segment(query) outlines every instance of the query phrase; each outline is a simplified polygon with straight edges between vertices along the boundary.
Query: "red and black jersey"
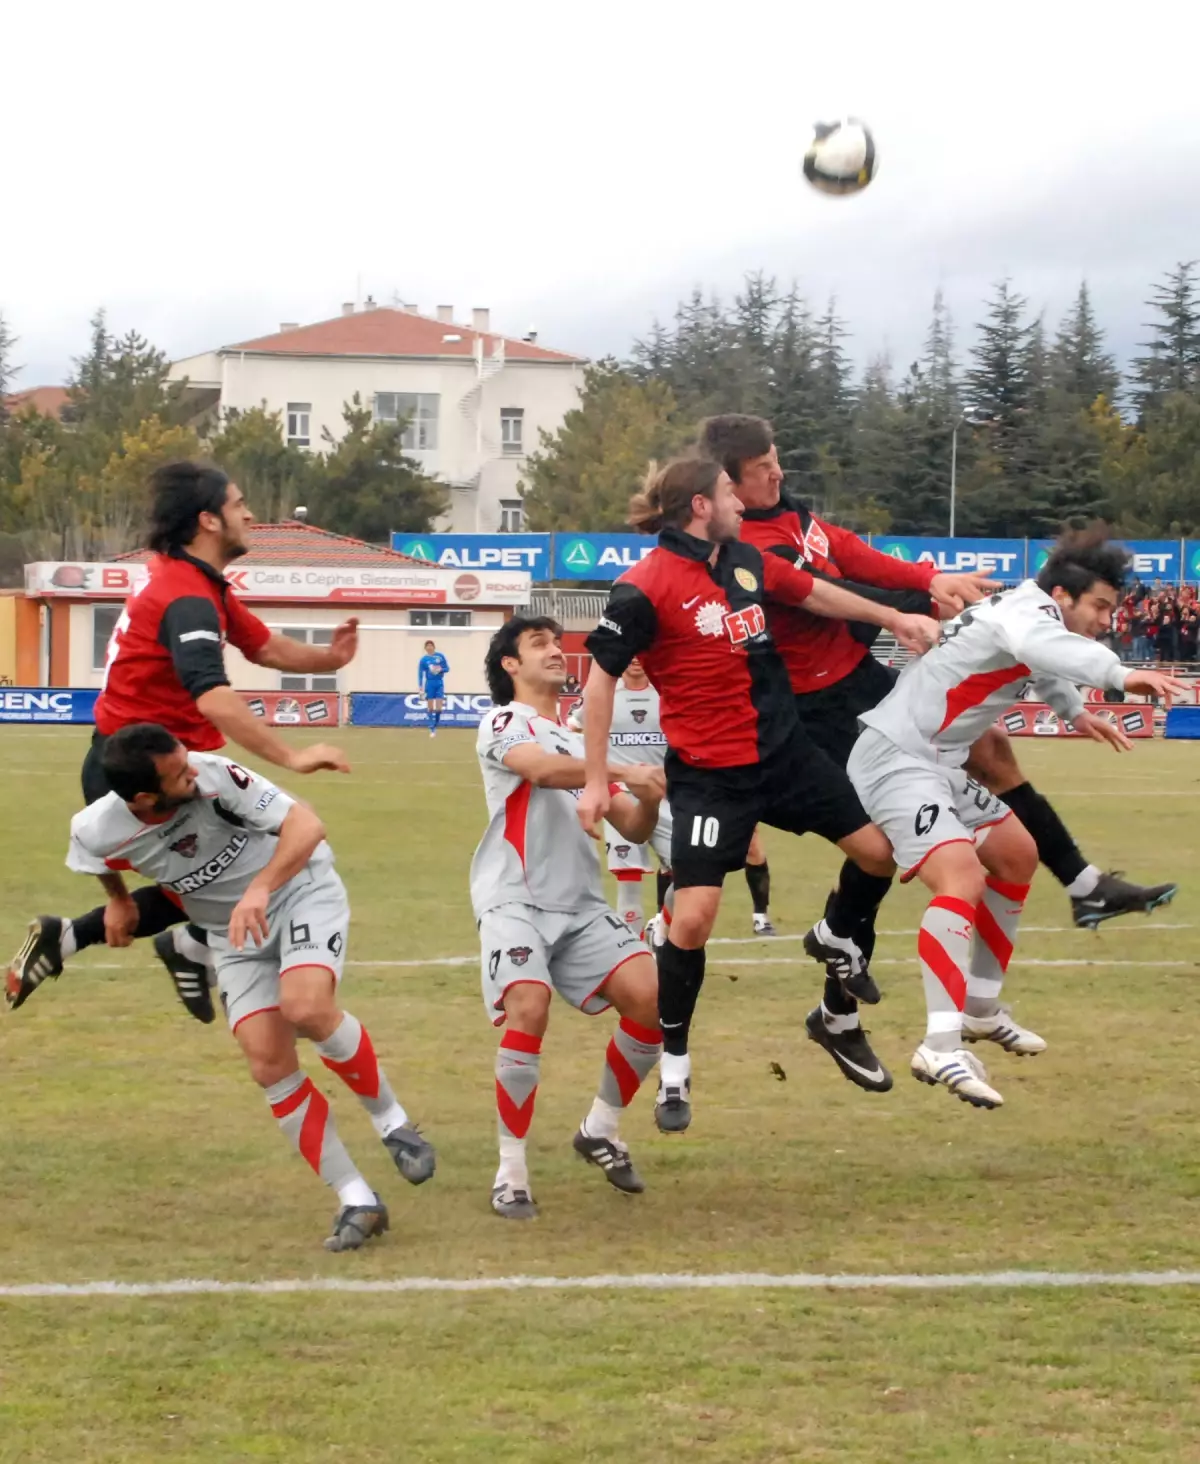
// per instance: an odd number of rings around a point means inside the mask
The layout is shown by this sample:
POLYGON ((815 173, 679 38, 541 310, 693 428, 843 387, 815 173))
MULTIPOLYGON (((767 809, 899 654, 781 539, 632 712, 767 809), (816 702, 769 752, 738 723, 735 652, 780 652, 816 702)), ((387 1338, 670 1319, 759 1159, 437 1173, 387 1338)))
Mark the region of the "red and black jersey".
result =
POLYGON ((223 661, 223 645, 227 639, 253 661, 271 635, 268 627, 240 603, 221 574, 202 561, 182 552, 177 556, 154 556, 148 580, 128 599, 110 640, 103 688, 95 706, 95 721, 99 732, 109 735, 134 722, 156 722, 175 735, 189 751, 213 751, 223 746, 224 736, 197 708, 196 699, 215 687, 229 684, 223 661))
POLYGON ((670 749, 688 765, 704 768, 740 767, 765 762, 784 750, 798 732, 798 723, 786 671, 768 629, 765 606, 769 600, 799 606, 812 590, 810 574, 740 541, 722 545, 713 560, 713 544, 668 527, 660 535, 658 548, 616 581, 600 623, 587 639, 587 648, 603 671, 617 678, 637 656, 660 695, 660 722, 670 749))
MULTIPOLYGON (((766 556, 778 556, 821 577, 848 581, 844 587, 867 598, 882 600, 910 613, 930 613, 928 586, 938 571, 931 563, 904 563, 871 548, 852 532, 821 521, 806 508, 783 495, 773 508, 744 511, 741 540, 755 545, 766 556), (881 595, 872 591, 915 592, 919 597, 910 601, 891 594, 881 595)), ((862 662, 875 635, 861 636, 845 621, 816 616, 804 610, 776 604, 769 609, 768 623, 787 668, 793 692, 799 695, 819 690, 844 678, 862 662)))

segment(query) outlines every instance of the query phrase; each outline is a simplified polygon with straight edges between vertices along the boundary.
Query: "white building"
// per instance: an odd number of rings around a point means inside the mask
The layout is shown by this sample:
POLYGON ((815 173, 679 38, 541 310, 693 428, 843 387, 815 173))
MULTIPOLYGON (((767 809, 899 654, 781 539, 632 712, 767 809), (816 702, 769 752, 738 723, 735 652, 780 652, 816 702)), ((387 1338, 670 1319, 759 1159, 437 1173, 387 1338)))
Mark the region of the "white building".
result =
POLYGON ((526 454, 540 446, 539 430, 554 432, 577 401, 583 378, 583 359, 539 346, 534 335, 516 341, 491 332, 488 309, 474 309, 470 328, 453 322, 453 306, 437 306, 436 319, 418 314, 415 307, 387 308, 368 303, 364 309, 345 304, 340 317, 308 326, 284 324, 278 333, 180 360, 171 367, 171 380, 187 380, 199 417, 261 406, 281 414, 288 442, 318 450, 326 430, 336 439, 343 431, 342 406, 357 392, 379 419, 409 419, 405 447, 425 470, 450 485, 450 509, 441 528, 455 532, 516 531, 523 527, 521 500, 517 488, 526 454))

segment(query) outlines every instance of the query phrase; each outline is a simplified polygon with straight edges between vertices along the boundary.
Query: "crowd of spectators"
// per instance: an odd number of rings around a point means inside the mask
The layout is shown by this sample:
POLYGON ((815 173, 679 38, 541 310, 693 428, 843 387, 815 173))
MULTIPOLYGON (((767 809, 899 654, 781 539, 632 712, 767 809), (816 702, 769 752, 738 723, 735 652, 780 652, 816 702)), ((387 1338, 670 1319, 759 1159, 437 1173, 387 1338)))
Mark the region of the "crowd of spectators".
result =
POLYGON ((1139 662, 1196 663, 1200 638, 1200 608, 1195 587, 1188 585, 1180 587, 1136 582, 1119 606, 1108 641, 1124 661, 1139 662))

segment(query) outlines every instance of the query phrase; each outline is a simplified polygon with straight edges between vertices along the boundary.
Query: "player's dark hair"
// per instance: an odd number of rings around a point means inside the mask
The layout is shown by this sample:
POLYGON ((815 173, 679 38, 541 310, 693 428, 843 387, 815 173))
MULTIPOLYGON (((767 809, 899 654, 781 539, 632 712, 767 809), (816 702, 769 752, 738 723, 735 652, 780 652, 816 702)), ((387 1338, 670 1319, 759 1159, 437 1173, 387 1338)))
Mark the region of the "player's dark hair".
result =
POLYGON ((525 631, 548 630, 557 638, 562 636, 562 626, 550 616, 514 616, 502 625, 491 638, 485 659, 485 672, 490 695, 494 705, 503 706, 514 701, 515 691, 512 677, 501 663, 507 657, 519 658, 519 638, 525 631))
POLYGON ((725 414, 708 418, 701 423, 697 446, 701 452, 720 463, 735 484, 740 483, 741 467, 745 461, 768 454, 774 444, 773 433, 770 423, 763 418, 744 414, 725 414))
POLYGON ((101 758, 102 767, 110 788, 128 803, 142 793, 158 794, 161 781, 153 759, 171 754, 178 746, 178 739, 161 725, 150 723, 137 723, 123 727, 105 742, 101 758))
POLYGON ((1119 591, 1123 590, 1130 567, 1130 555, 1124 546, 1111 540, 1107 526, 1099 523, 1086 529, 1065 533, 1056 542, 1049 557, 1037 576, 1037 584, 1047 595, 1060 586, 1074 599, 1087 592, 1098 580, 1119 591))
POLYGON ((435 647, 435 642, 432 640, 427 640, 423 643, 425 648, 435 647))
POLYGON ((640 533, 657 534, 665 526, 682 527, 693 519, 692 500, 697 495, 712 499, 723 469, 721 464, 712 458, 691 453, 668 462, 662 469, 651 463, 642 491, 631 498, 627 521, 640 533))
POLYGON ((194 540, 199 530, 199 518, 202 513, 220 513, 225 503, 229 477, 218 468, 186 461, 165 464, 156 470, 150 478, 150 518, 147 546, 154 551, 168 555, 175 553, 194 540))

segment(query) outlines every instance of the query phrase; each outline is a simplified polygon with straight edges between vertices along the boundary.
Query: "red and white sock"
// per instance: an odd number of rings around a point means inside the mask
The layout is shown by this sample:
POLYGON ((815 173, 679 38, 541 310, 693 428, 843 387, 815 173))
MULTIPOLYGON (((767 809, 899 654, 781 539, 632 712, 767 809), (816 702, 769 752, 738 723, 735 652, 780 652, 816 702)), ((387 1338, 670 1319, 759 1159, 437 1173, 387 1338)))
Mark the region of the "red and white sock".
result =
POLYGON ((658 1061, 661 1053, 662 1036, 661 1029, 645 1027, 623 1016, 608 1046, 598 1093, 591 1110, 581 1125, 583 1132, 592 1137, 617 1139, 620 1116, 658 1061))
POLYGON ((617 898, 616 913, 623 923, 638 936, 642 935, 644 921, 641 886, 643 875, 641 871, 633 870, 621 870, 614 873, 617 884, 617 898))
POLYGON ((927 1033, 924 1043, 935 1051, 950 1052, 961 1046, 962 1017, 965 1003, 974 923, 974 909, 968 902, 953 896, 936 896, 925 910, 918 933, 918 952, 927 1007, 927 1033))
POLYGON ((495 1183, 528 1189, 529 1185, 526 1155, 526 1138, 533 1118, 540 1073, 541 1037, 509 1029, 501 1039, 495 1062, 495 1091, 497 1108, 500 1163, 495 1183))
POLYGON ((315 1045, 325 1067, 341 1078, 362 1103, 381 1138, 408 1122, 407 1113, 398 1101, 378 1061, 370 1036, 354 1016, 346 1013, 339 1027, 324 1041, 315 1045))
POLYGON ((279 1127, 314 1171, 337 1192, 343 1205, 370 1205, 376 1202, 375 1194, 355 1166, 338 1135, 328 1101, 303 1072, 298 1069, 292 1074, 264 1090, 279 1127))
POLYGON ((975 934, 967 980, 966 1011, 974 1017, 993 1016, 999 1009, 999 997, 1013 951, 1018 926, 1030 886, 1005 882, 989 875, 986 881, 984 897, 975 912, 975 934))

